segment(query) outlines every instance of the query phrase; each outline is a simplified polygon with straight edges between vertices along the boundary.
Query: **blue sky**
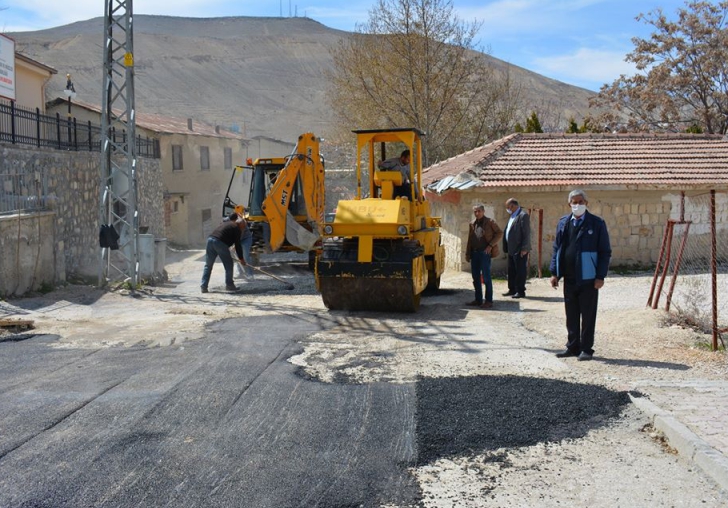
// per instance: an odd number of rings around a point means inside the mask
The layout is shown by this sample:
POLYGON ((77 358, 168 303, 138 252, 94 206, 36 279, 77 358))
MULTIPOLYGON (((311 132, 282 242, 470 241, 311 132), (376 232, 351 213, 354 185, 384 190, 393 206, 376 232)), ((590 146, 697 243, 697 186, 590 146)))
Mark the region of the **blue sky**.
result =
MULTIPOLYGON (((634 19, 637 15, 660 7, 670 19, 675 19, 677 9, 686 6, 683 0, 453 0, 458 17, 467 21, 477 20, 483 23, 478 42, 482 48, 487 48, 492 56, 560 81, 597 91, 602 84, 611 82, 621 74, 633 74, 635 69, 624 61, 624 56, 633 49, 631 38, 635 36, 648 37, 653 28, 634 19)), ((201 0, 134 0, 134 13, 197 17, 240 16, 307 16, 330 27, 352 32, 356 23, 366 22, 373 0, 201 0)), ((58 26, 103 15, 106 0, 0 0, 0 32, 29 31, 58 26)))

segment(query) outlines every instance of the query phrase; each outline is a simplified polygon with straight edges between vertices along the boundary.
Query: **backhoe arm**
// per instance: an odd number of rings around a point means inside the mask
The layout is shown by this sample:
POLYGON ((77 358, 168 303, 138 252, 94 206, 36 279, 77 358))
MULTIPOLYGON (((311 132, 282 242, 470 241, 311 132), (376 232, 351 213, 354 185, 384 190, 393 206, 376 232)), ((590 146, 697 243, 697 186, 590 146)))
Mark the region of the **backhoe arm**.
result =
MULTIPOLYGON (((295 191, 296 178, 300 178, 308 221, 316 235, 319 235, 319 225, 323 223, 324 217, 324 166, 319 152, 320 140, 313 133, 307 133, 300 136, 295 149, 285 166, 279 173, 273 186, 263 202, 262 208, 270 227, 270 246, 273 251, 279 250, 286 238, 286 228, 294 226, 289 222, 295 222, 289 212, 289 208, 291 197, 295 191)), ((289 243, 298 246, 293 240, 289 237, 289 243)))

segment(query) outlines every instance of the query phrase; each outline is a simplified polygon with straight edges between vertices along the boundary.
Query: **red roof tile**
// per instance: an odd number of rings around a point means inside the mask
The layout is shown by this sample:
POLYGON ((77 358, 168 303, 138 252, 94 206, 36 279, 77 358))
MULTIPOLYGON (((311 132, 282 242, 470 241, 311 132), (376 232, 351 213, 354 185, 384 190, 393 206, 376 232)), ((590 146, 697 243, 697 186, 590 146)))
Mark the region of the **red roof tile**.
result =
MULTIPOLYGON (((193 130, 188 130, 188 120, 183 118, 171 117, 145 113, 141 113, 137 111, 135 119, 136 125, 156 133, 195 135, 202 136, 237 139, 244 139, 243 135, 220 128, 216 131, 216 127, 212 125, 193 119, 193 130)), ((101 114, 101 107, 97 105, 78 100, 74 100, 72 105, 84 108, 97 113, 101 114)), ((50 103, 63 102, 67 99, 60 98, 50 103)))
POLYGON ((605 185, 616 186, 684 186, 728 185, 728 137, 719 135, 677 134, 513 134, 499 140, 433 165, 423 171, 423 184, 429 185, 457 175, 466 176, 476 181, 478 187, 583 186, 605 185))

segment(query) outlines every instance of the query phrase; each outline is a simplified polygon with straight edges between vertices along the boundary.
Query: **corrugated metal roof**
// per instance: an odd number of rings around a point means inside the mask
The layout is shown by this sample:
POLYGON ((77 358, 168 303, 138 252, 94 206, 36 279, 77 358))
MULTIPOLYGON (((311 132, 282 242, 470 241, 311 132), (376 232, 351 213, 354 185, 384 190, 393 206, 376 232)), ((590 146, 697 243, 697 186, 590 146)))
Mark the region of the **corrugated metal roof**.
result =
POLYGON ((578 186, 611 185, 616 186, 667 186, 728 185, 728 137, 717 135, 679 134, 526 134, 520 133, 511 135, 434 165, 423 170, 423 183, 431 190, 442 192, 448 188, 458 188, 455 184, 465 180, 474 181, 478 187, 578 186))

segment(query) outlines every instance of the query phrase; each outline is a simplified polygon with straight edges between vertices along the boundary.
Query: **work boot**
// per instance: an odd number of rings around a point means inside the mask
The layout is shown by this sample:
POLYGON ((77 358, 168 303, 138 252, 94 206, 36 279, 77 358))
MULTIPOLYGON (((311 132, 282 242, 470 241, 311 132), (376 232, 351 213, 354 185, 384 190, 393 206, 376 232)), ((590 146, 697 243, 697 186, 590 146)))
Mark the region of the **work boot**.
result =
POLYGON ((201 287, 201 293, 207 293, 209 292, 207 287, 201 287))
POLYGON ((234 284, 226 284, 225 289, 228 291, 237 291, 238 289, 238 287, 234 284))

